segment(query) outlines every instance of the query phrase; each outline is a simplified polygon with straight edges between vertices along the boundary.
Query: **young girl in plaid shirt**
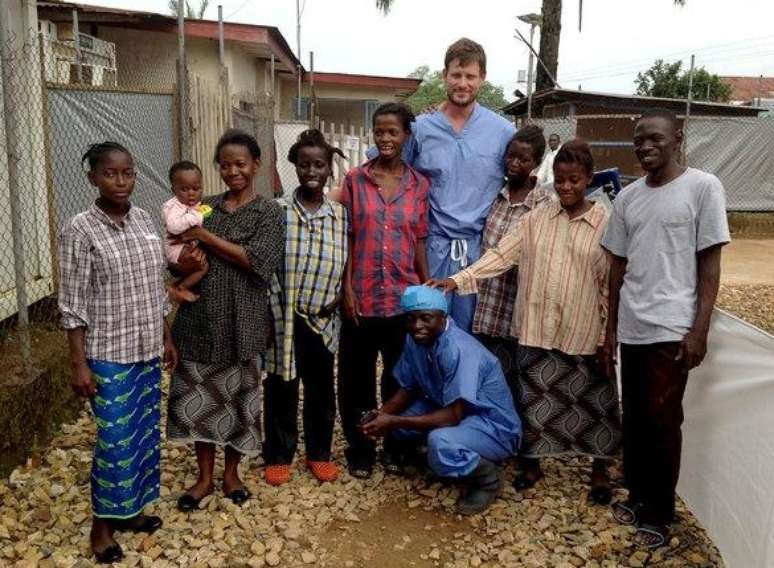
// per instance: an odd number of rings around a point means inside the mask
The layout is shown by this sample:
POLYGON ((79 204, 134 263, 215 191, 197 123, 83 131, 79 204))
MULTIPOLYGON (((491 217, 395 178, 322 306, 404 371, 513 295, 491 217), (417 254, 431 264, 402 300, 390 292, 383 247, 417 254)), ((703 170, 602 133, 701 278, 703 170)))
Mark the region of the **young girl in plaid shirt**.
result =
POLYGON ((274 341, 267 351, 267 378, 265 383, 264 406, 266 428, 264 450, 266 482, 272 485, 281 485, 289 480, 298 437, 297 422, 299 395, 299 380, 303 382, 305 396, 303 414, 307 467, 319 481, 334 481, 339 473, 330 457, 335 416, 334 355, 338 347, 340 319, 337 309, 341 292, 348 250, 346 209, 340 204, 330 201, 322 191, 331 174, 333 154, 342 152, 330 146, 319 130, 306 130, 289 150, 288 160, 295 165, 299 183, 297 189, 277 200, 284 211, 286 224, 285 261, 273 278, 270 290, 270 302, 274 328, 274 341))
MULTIPOLYGON (((376 408, 376 359, 382 354, 381 399, 386 402, 398 388, 391 371, 402 351, 406 335, 404 318, 400 314, 400 297, 407 287, 424 282, 429 276, 425 243, 428 232, 427 219, 429 180, 402 160, 402 148, 410 134, 414 116, 404 104, 388 103, 377 108, 373 117, 373 133, 379 156, 348 172, 343 185, 341 200, 349 212, 351 253, 344 288, 344 316, 339 361, 338 393, 341 418, 348 445, 346 455, 350 472, 353 476, 365 478, 371 475, 375 459, 375 444, 360 434, 357 427, 363 414, 376 408)), ((397 453, 389 444, 385 448, 384 463, 390 470, 399 468, 397 453)))
POLYGON ((177 365, 177 355, 165 318, 169 308, 164 285, 165 262, 162 242, 149 213, 131 204, 136 176, 133 158, 127 149, 115 142, 93 144, 82 158, 88 165, 88 180, 100 193, 90 208, 67 221, 61 231, 59 243, 60 276, 59 303, 63 327, 67 330, 72 368, 71 385, 76 394, 89 400, 98 427, 91 473, 93 523, 90 534, 91 546, 98 563, 114 563, 123 557, 122 549, 113 537, 114 531, 153 532, 163 525, 160 517, 143 515, 143 508, 158 499, 160 490, 160 417, 162 354, 164 366, 170 371, 177 365))

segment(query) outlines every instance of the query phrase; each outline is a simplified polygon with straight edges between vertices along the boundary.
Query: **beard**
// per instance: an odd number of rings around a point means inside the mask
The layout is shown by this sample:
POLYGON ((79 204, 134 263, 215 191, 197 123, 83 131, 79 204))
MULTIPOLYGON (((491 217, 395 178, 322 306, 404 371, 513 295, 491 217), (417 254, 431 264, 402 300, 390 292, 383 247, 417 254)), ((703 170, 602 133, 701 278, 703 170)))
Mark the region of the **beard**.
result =
POLYGON ((468 94, 462 95, 466 97, 463 102, 456 100, 454 94, 447 92, 447 99, 449 103, 455 106, 462 107, 466 107, 472 105, 476 101, 476 97, 477 93, 468 94))

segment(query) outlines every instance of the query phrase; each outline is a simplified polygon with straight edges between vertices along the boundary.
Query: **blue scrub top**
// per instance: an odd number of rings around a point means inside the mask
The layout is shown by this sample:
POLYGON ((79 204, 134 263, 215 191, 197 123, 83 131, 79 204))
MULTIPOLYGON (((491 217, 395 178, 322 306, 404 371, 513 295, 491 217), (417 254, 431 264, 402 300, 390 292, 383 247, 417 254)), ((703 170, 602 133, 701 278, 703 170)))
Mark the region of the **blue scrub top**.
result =
POLYGON ((429 236, 443 236, 449 239, 468 239, 482 234, 487 215, 496 196, 502 188, 505 174, 504 160, 508 145, 515 131, 515 127, 503 117, 476 103, 474 110, 460 133, 456 132, 445 114, 441 111, 420 115, 412 127, 412 135, 404 146, 404 159, 430 179, 431 185, 429 196, 430 211, 429 218, 429 236))
POLYGON ((498 359, 473 337, 459 328, 451 318, 447 316, 447 326, 432 346, 419 345, 408 335, 400 358, 393 369, 393 374, 401 386, 408 390, 417 390, 438 407, 446 407, 461 399, 465 402, 465 415, 477 415, 484 419, 491 428, 490 434, 506 447, 513 451, 517 450, 521 434, 521 423, 515 408, 511 393, 503 373, 498 359))

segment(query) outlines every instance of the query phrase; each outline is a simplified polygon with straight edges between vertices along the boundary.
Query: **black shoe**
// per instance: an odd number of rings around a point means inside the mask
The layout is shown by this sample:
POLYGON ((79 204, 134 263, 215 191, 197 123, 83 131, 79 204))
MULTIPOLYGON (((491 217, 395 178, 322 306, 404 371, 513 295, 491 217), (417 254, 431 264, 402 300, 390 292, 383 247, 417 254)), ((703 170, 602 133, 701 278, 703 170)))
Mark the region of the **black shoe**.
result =
POLYGON ((190 512, 198 509, 201 501, 203 497, 198 499, 187 493, 185 493, 178 499, 177 504, 177 508, 182 512, 190 512))
POLYGON ((161 518, 157 516, 149 516, 141 514, 134 517, 126 519, 113 520, 111 523, 114 529, 118 531, 122 531, 138 533, 142 532, 151 534, 162 527, 163 523, 161 518))
POLYGON ((542 470, 539 470, 537 475, 531 475, 522 471, 517 474, 513 482, 513 487, 518 491, 524 491, 535 486, 538 481, 543 478, 542 470))
POLYGON ((404 469, 404 456, 398 453, 388 452, 384 451, 381 457, 381 461, 385 471, 390 474, 401 475, 404 469))
POLYGON ((495 501, 500 492, 501 485, 500 470, 499 466, 481 457, 477 468, 469 475, 461 480, 466 486, 456 505, 457 512, 464 515, 471 515, 483 512, 495 501))
POLYGON ((368 479, 372 476, 374 464, 364 461, 351 460, 353 461, 348 461, 348 470, 351 476, 360 479, 368 479))
POLYGON ((591 487, 589 495, 593 502, 599 505, 606 505, 610 504, 612 497, 612 490, 608 484, 604 484, 602 485, 595 485, 591 487))
POLYGON ((94 551, 95 558, 98 564, 111 564, 120 560, 124 557, 123 551, 117 543, 113 543, 101 552, 94 551))
POLYGON ((242 488, 230 491, 226 496, 229 499, 236 505, 240 505, 248 500, 250 496, 249 492, 242 488))

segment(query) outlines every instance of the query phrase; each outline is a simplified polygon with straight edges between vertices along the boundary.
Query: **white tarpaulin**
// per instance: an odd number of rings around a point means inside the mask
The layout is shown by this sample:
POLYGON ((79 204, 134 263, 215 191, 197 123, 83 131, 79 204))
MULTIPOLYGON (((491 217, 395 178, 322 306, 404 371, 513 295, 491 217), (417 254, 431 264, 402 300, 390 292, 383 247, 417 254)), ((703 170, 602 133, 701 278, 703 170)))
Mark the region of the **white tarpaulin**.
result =
POLYGON ((691 118, 686 132, 688 160, 689 165, 714 174, 720 179, 726 189, 728 210, 739 211, 774 211, 774 155, 771 142, 774 138, 774 116, 756 118, 691 118))
POLYGON ((774 337, 720 310, 716 309, 709 338, 708 357, 700 367, 691 372, 684 401, 685 417, 681 474, 678 492, 716 544, 729 568, 771 568, 774 564, 774 337))

